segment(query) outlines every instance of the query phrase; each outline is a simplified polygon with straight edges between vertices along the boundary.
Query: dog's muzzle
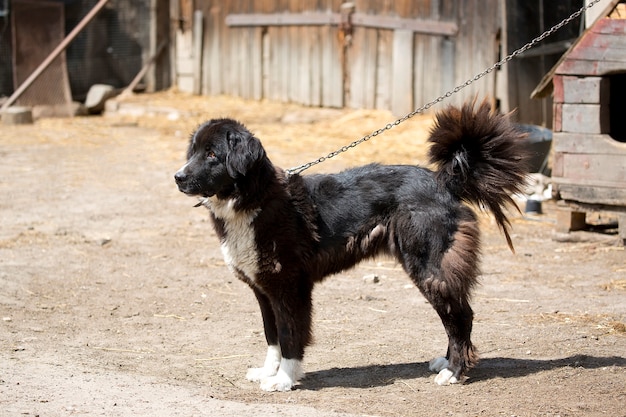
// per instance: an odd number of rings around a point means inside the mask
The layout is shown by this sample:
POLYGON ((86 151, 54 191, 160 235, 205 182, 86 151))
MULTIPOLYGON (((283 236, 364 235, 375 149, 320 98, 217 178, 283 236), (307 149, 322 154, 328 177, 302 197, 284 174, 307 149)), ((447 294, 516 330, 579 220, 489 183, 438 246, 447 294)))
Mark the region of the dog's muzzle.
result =
POLYGON ((189 178, 189 176, 181 169, 175 173, 174 178, 179 190, 180 191, 185 193, 187 189, 187 185, 189 178))

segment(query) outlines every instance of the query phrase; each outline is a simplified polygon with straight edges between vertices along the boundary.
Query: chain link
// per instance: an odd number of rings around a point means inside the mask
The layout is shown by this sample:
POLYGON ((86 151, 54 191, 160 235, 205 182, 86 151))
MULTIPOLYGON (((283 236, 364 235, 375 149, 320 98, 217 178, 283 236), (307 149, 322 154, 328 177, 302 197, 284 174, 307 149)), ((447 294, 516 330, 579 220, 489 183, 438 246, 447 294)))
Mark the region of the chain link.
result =
POLYGON ((442 95, 387 125, 364 136, 357 140, 313 161, 307 163, 287 170, 287 175, 299 174, 303 171, 345 152, 387 131, 448 98, 492 72, 533 47, 578 17, 587 10, 599 3, 602 0, 594 0, 540 35, 483 71, 475 76, 442 95))

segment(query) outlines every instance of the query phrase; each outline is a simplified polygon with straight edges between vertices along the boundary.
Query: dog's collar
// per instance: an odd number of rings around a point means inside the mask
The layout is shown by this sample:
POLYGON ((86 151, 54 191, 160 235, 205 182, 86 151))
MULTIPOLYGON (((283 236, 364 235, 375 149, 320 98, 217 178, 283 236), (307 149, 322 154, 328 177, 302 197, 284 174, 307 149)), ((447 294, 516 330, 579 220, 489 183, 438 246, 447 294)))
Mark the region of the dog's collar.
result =
POLYGON ((208 206, 210 203, 209 197, 204 197, 198 200, 200 201, 192 207, 196 208, 195 207, 205 206, 209 207, 208 206))

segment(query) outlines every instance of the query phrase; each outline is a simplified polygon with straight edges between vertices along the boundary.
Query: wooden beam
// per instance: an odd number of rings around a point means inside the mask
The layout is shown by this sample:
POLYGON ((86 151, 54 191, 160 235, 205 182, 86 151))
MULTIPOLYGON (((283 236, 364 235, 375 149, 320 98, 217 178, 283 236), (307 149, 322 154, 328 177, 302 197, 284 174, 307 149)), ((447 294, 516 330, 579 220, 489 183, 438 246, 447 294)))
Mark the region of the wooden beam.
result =
POLYGON ((309 12, 305 13, 275 13, 265 14, 261 13, 249 14, 230 14, 226 16, 225 20, 226 26, 294 26, 307 25, 311 26, 320 25, 338 25, 340 22, 340 14, 336 13, 328 13, 309 12))
POLYGON ((586 185, 562 183, 557 183, 556 186, 561 199, 582 203, 593 204, 599 204, 607 206, 621 207, 625 207, 626 203, 626 190, 622 187, 606 187, 595 185, 586 185))
MULTIPOLYGON (((226 25, 233 27, 242 26, 294 26, 307 25, 311 26, 320 25, 339 25, 341 21, 341 15, 337 13, 328 13, 307 12, 303 13, 239 14, 230 14, 226 16, 226 25)), ((351 18, 352 25, 379 29, 404 30, 430 35, 453 36, 458 33, 458 26, 454 23, 428 19, 413 19, 374 15, 359 13, 352 13, 351 18)))
POLYGON ((453 36, 457 34, 458 28, 455 23, 435 20, 399 18, 398 17, 374 15, 359 13, 354 13, 352 17, 352 24, 355 26, 361 26, 379 29, 402 30, 412 31, 412 32, 432 35, 453 36))

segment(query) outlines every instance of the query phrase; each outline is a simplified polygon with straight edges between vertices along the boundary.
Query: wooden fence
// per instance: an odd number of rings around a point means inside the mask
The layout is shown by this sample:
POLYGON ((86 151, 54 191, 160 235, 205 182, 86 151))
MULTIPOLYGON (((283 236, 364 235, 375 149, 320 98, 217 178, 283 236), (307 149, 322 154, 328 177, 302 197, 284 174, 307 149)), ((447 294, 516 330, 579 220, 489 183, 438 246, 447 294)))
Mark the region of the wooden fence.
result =
MULTIPOLYGON (((179 88, 207 95, 228 94, 254 99, 264 98, 313 106, 390 109, 396 114, 404 114, 445 93, 496 62, 499 56, 501 11, 499 0, 360 0, 347 4, 337 0, 300 1, 292 0, 208 0, 202 1, 181 0, 172 2, 171 15, 180 22, 176 30, 176 82, 179 88)), ((456 103, 475 96, 495 97, 497 71, 474 83, 446 102, 456 103)))

